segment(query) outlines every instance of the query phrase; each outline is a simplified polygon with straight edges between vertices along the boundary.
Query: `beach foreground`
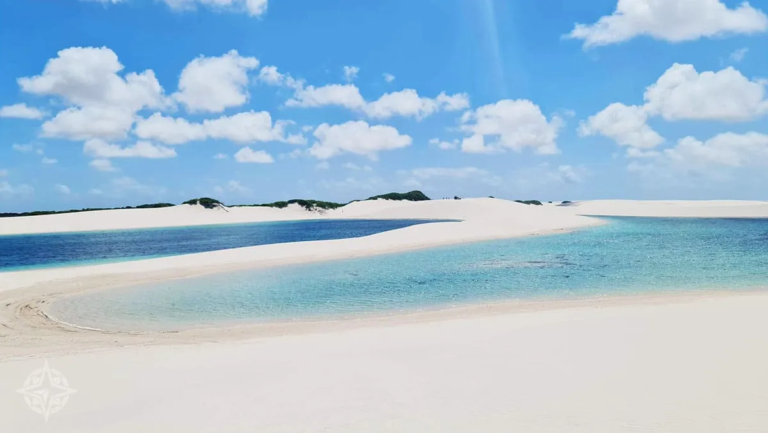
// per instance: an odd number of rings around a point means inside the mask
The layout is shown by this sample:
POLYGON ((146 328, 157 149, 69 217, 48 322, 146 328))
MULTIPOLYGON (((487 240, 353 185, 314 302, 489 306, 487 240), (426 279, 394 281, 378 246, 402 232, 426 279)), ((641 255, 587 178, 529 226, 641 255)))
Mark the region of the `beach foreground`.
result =
POLYGON ((356 239, 263 246, 98 266, 0 273, 0 407, 4 408, 0 431, 134 431, 138 430, 203 432, 212 431, 414 431, 641 432, 650 431, 721 432, 768 430, 768 344, 760 333, 768 324, 768 294, 761 292, 708 292, 554 302, 483 305, 428 313, 332 322, 283 324, 145 334, 108 333, 60 324, 46 315, 47 306, 58 297, 150 281, 191 277, 230 270, 354 257, 449 244, 532 235, 553 234, 603 223, 584 214, 634 212, 647 216, 768 217, 768 207, 762 202, 652 203, 623 202, 534 207, 500 200, 479 199, 422 203, 378 202, 358 204, 345 210, 345 217, 458 219, 463 222, 426 224, 356 239), (77 390, 65 407, 47 421, 31 410, 18 392, 28 375, 46 363, 67 377, 70 387, 77 390))
POLYGON ((26 359, 0 363, 1 430, 14 432, 71 431, 295 432, 299 431, 368 432, 642 432, 753 432, 768 429, 768 344, 758 331, 768 326, 768 294, 751 294, 684 299, 641 301, 602 307, 581 307, 369 327, 223 343, 211 342, 180 346, 135 347, 46 358, 51 366, 65 375, 76 392, 65 407, 45 424, 41 416, 29 410, 17 390, 30 372, 43 366, 44 359, 26 359))

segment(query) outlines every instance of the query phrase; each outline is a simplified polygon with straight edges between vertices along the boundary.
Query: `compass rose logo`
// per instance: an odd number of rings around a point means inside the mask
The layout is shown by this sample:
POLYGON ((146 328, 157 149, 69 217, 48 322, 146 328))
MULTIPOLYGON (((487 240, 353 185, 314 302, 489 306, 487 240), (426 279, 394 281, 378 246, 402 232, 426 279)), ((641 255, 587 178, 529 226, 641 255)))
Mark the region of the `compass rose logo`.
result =
POLYGON ((27 377, 23 388, 16 391, 24 396, 24 398, 29 408, 35 412, 41 414, 47 423, 49 416, 58 412, 65 406, 70 396, 78 391, 70 388, 67 379, 58 371, 50 368, 46 360, 43 368, 35 370, 27 377))

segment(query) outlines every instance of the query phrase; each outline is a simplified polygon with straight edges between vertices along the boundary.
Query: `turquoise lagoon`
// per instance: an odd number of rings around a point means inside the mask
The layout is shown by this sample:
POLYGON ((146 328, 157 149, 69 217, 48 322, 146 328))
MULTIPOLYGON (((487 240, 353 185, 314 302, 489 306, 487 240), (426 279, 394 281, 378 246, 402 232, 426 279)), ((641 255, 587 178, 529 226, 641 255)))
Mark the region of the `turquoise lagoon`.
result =
POLYGON ((708 289, 750 289, 768 287, 768 219, 684 219, 606 218, 610 224, 565 234, 486 242, 345 260, 245 271, 103 291, 62 299, 54 303, 51 312, 53 316, 70 323, 108 329, 153 330, 245 323, 311 320, 365 314, 385 314, 509 300, 556 299, 708 289))

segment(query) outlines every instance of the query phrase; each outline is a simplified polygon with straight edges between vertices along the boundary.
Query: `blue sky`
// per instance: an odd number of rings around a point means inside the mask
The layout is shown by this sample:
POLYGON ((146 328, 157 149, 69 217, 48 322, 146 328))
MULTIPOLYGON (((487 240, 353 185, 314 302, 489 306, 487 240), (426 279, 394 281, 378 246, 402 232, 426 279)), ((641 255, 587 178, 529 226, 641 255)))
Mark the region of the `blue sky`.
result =
POLYGON ((0 131, 0 211, 119 206, 213 196, 233 205, 293 198, 311 198, 344 201, 391 191, 419 189, 434 197, 459 195, 552 200, 614 198, 651 199, 768 199, 768 129, 765 125, 767 67, 768 1, 664 0, 521 1, 517 0, 325 0, 1 0, 0 5, 0 131))

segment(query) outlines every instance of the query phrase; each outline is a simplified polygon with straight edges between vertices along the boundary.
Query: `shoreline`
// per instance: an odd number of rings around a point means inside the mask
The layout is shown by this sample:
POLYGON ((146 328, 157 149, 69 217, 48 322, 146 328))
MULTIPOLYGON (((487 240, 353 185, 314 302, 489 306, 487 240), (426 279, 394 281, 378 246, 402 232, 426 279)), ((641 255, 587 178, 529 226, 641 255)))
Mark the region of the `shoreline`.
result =
MULTIPOLYGON (((47 313, 44 307, 37 310, 28 309, 22 314, 25 319, 37 318, 34 339, 46 338, 48 344, 18 347, 18 353, 0 351, 0 364, 13 361, 118 349, 165 346, 195 346, 208 343, 234 344, 288 337, 296 337, 356 331, 406 327, 416 325, 435 325, 478 320, 493 320, 505 318, 533 318, 545 314, 569 314, 582 312, 636 310, 704 304, 726 299, 736 300, 751 299, 757 302, 768 302, 768 287, 735 288, 694 289, 664 289, 649 293, 620 293, 568 298, 517 299, 467 303, 460 305, 437 305, 417 310, 401 310, 330 317, 255 323, 242 322, 173 330, 139 331, 101 329, 64 322, 47 313), (65 346, 67 350, 51 350, 52 346, 65 346)), ((22 345, 31 341, 18 334, 16 342, 22 345)))
MULTIPOLYGON (((184 331, 126 333, 104 330, 77 328, 77 324, 62 323, 50 314, 50 306, 55 300, 93 291, 252 269, 320 262, 403 252, 447 246, 532 236, 556 235, 610 223, 605 220, 577 215, 569 207, 545 206, 531 206, 495 199, 467 199, 407 203, 380 201, 349 205, 345 216, 372 219, 454 219, 462 221, 419 225, 357 238, 266 245, 185 255, 79 267, 70 267, 0 273, 0 338, 16 344, 18 349, 0 349, 0 360, 15 355, 54 352, 64 343, 74 350, 109 348, 130 345, 188 343, 257 337, 276 329, 276 335, 283 335, 286 329, 335 329, 330 323, 388 322, 395 323, 400 319, 375 318, 330 320, 248 325, 230 327, 220 326, 202 330, 184 331)), ((460 311, 512 311, 516 308, 495 306, 496 302, 455 308, 438 307, 438 312, 398 312, 395 316, 409 317, 414 316, 446 319, 461 316, 460 311)), ((523 310, 564 303, 607 305, 591 297, 586 300, 516 301, 512 303, 523 310)), ((677 295, 665 295, 664 300, 677 299, 677 295)), ((748 203, 740 208, 753 209, 754 203, 748 203)), ((694 298, 710 297, 712 290, 705 295, 699 294, 694 298)))

